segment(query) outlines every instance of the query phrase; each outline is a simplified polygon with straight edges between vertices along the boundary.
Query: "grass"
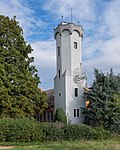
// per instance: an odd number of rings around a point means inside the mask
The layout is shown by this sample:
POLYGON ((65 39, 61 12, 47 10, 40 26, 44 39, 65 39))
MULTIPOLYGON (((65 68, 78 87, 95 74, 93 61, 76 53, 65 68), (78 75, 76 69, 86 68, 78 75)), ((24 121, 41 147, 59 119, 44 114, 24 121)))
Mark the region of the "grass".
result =
POLYGON ((90 141, 89 140, 81 141, 67 141, 55 142, 33 143, 0 143, 0 145, 9 146, 7 145, 12 146, 16 146, 10 150, 120 150, 120 139, 114 139, 112 140, 103 140, 105 141, 99 140, 100 141, 96 140, 90 141))

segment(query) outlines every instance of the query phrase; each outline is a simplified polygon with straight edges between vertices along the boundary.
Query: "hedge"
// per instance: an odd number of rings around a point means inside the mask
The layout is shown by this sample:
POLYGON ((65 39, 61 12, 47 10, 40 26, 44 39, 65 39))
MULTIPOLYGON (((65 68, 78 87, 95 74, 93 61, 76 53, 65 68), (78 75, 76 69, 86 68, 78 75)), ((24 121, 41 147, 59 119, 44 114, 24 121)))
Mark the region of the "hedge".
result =
POLYGON ((111 137, 111 133, 110 132, 103 129, 102 127, 94 128, 91 127, 86 125, 68 125, 64 127, 63 126, 64 134, 64 139, 67 140, 74 140, 89 139, 106 139, 111 137))
POLYGON ((63 130, 60 128, 53 126, 53 124, 48 125, 50 124, 46 125, 47 126, 43 125, 41 127, 44 134, 43 142, 44 141, 58 141, 63 140, 64 134, 63 135, 63 130))
POLYGON ((100 127, 94 128, 91 127, 86 125, 66 125, 61 128, 60 127, 56 127, 54 124, 44 123, 41 124, 36 122, 35 120, 26 118, 19 118, 15 119, 7 118, 1 118, 0 121, 0 141, 11 142, 23 142, 42 141, 51 141, 70 140, 74 141, 72 140, 97 139, 107 139, 111 137, 111 133, 108 131, 107 131, 100 127))
POLYGON ((39 124, 38 124, 33 120, 26 118, 19 118, 15 119, 9 118, 3 118, 1 119, 0 120, 0 141, 15 142, 27 142, 36 141, 40 141, 42 140, 44 133, 43 135, 42 129, 41 129, 39 124))

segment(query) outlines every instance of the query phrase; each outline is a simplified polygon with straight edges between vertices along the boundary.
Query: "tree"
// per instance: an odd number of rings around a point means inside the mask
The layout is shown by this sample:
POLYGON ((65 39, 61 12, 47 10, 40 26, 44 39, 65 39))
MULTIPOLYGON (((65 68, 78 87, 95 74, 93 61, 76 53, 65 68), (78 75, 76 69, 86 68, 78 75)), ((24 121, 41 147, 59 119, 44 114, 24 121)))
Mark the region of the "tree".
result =
POLYGON ((0 16, 0 116, 18 117, 19 116, 34 116, 36 112, 37 113, 39 112, 41 113, 47 105, 47 101, 46 94, 39 89, 38 85, 40 82, 35 66, 34 66, 30 64, 34 61, 34 57, 29 57, 29 55, 33 50, 30 45, 27 44, 24 39, 22 30, 15 18, 11 19, 8 18, 10 17, 0 16))
POLYGON ((102 126, 106 129, 113 130, 117 130, 115 131, 120 132, 120 93, 120 75, 114 75, 112 70, 111 68, 110 73, 106 73, 108 74, 106 75, 96 69, 95 70, 95 79, 93 83, 90 91, 85 92, 85 98, 87 102, 89 101, 88 105, 84 110, 83 108, 83 113, 85 116, 85 123, 89 125, 96 126, 102 126))
POLYGON ((54 121, 56 121, 66 124, 67 122, 67 118, 62 108, 58 108, 56 111, 54 119, 54 121))

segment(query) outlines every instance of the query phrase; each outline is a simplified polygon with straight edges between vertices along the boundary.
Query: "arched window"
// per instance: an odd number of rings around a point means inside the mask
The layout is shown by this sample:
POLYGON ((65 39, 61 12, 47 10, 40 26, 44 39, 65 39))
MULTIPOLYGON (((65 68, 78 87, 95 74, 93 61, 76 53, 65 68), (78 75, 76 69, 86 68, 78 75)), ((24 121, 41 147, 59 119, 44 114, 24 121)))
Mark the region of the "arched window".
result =
POLYGON ((78 97, 78 88, 75 88, 75 97, 78 97))
POLYGON ((77 49, 77 42, 74 42, 74 49, 77 49))

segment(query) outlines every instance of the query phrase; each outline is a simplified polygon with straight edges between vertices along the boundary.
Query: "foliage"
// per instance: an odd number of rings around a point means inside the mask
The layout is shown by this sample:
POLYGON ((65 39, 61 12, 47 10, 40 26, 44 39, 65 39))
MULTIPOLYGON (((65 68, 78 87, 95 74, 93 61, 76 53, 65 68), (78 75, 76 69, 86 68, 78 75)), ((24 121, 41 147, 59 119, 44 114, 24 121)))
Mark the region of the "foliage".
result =
POLYGON ((37 141, 41 142, 48 141, 53 141, 72 140, 76 140, 95 139, 107 139, 111 137, 111 133, 110 132, 105 130, 102 128, 93 128, 89 126, 85 125, 65 125, 64 127, 60 128, 54 126, 54 124, 48 123, 42 124, 38 123, 32 118, 15 118, 17 119, 9 118, 1 118, 0 121, 0 141, 3 142, 37 142, 37 141))
POLYGON ((84 110, 83 108, 83 113, 85 116, 85 123, 89 125, 96 126, 102 126, 106 129, 120 133, 120 75, 114 75, 112 70, 111 68, 110 73, 106 73, 108 74, 106 75, 96 69, 95 70, 95 79, 93 83, 90 91, 85 92, 85 98, 88 102, 89 100, 89 104, 84 110))
POLYGON ((44 134, 44 138, 43 141, 58 141, 63 140, 63 130, 61 130, 61 128, 56 127, 51 124, 49 124, 45 126, 43 124, 42 129, 42 130, 44 134))
POLYGON ((19 118, 15 119, 9 118, 3 118, 1 119, 0 120, 0 141, 15 142, 24 142, 37 141, 41 141, 43 137, 43 133, 42 130, 36 122, 31 118, 30 119, 28 118, 19 118))
POLYGON ((54 118, 54 122, 55 121, 61 122, 65 124, 67 123, 67 118, 62 108, 58 108, 56 111, 54 118))
POLYGON ((73 140, 71 141, 76 140, 92 139, 107 139, 111 137, 111 136, 110 132, 105 130, 102 128, 93 128, 89 126, 83 125, 68 125, 63 128, 64 132, 64 139, 67 140, 73 140))
POLYGON ((17 21, 15 20, 15 16, 12 20, 7 17, 0 15, 0 116, 8 116, 14 118, 20 116, 34 116, 36 112, 40 112, 41 113, 47 105, 47 99, 45 93, 42 92, 38 87, 38 83, 40 83, 39 76, 38 78, 36 67, 30 64, 33 63, 34 59, 33 57, 29 57, 29 55, 33 50, 30 45, 28 45, 25 41, 23 36, 23 32, 17 21))

